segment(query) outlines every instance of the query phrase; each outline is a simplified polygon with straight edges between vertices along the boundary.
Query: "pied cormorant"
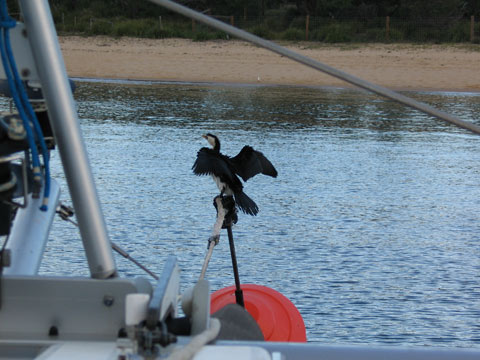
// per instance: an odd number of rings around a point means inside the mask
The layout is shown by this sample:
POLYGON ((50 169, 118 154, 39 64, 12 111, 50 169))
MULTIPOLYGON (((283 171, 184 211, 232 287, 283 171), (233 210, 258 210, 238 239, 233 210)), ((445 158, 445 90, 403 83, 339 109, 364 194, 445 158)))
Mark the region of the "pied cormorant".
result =
POLYGON ((234 157, 230 157, 220 152, 220 140, 214 135, 209 133, 201 136, 208 141, 212 148, 203 147, 198 151, 196 160, 192 168, 195 175, 211 175, 218 187, 222 195, 233 196, 238 207, 246 214, 255 215, 258 213, 258 207, 254 201, 243 192, 243 185, 238 176, 239 176, 245 181, 260 173, 273 177, 277 177, 277 171, 269 160, 260 152, 247 145, 234 157))

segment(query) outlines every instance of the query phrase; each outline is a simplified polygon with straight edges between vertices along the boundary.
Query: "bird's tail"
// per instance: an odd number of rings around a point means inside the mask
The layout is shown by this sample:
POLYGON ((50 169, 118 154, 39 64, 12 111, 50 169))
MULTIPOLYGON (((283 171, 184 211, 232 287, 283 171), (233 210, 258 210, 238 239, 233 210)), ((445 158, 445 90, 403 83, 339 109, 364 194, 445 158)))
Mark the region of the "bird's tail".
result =
POLYGON ((242 191, 243 192, 238 192, 234 193, 235 199, 236 204, 237 204, 239 209, 243 211, 245 213, 253 216, 257 215, 258 211, 259 211, 258 207, 254 201, 250 198, 242 191))

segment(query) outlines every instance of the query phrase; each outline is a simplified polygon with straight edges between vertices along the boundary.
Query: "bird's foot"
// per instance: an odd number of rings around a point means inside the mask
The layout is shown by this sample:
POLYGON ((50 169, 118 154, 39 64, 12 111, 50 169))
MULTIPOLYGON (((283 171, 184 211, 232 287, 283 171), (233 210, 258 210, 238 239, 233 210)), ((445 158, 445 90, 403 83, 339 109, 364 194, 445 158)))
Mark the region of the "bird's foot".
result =
POLYGON ((233 195, 224 195, 222 191, 222 193, 214 198, 213 204, 216 209, 218 214, 218 206, 220 205, 217 201, 221 201, 221 205, 225 211, 225 219, 222 225, 222 228, 227 228, 227 227, 237 223, 238 219, 236 208, 236 204, 233 195))

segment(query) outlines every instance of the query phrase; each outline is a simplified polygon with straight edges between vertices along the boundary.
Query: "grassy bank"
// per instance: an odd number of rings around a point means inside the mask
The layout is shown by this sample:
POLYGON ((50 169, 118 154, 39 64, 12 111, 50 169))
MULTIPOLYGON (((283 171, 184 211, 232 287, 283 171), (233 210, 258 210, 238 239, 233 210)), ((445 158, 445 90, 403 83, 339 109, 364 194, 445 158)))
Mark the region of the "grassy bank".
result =
MULTIPOLYGON (((293 19, 287 23, 273 16, 247 20, 230 16, 216 16, 219 20, 227 22, 263 38, 277 41, 281 40, 298 41, 306 40, 327 43, 373 43, 377 42, 382 43, 410 42, 419 43, 480 43, 480 25, 467 20, 447 21, 442 19, 414 21, 381 18, 366 20, 344 20, 340 21, 321 18, 307 18, 301 17, 293 19)), ((123 36, 150 38, 184 38, 199 41, 218 39, 228 39, 228 35, 193 21, 175 17, 165 17, 137 19, 115 18, 96 18, 88 15, 82 16, 62 14, 54 16, 57 30, 61 35, 104 35, 116 37, 123 36)))

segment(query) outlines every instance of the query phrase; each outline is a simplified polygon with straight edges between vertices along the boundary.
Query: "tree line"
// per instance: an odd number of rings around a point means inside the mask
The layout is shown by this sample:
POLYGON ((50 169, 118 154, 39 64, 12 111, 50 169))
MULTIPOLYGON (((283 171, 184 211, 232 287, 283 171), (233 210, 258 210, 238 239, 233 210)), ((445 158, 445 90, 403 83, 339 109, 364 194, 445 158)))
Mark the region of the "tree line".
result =
MULTIPOLYGON (((440 43, 480 42, 480 0, 298 0, 294 1, 278 0, 176 0, 189 7, 217 18, 266 39, 295 41, 306 40, 334 43, 343 42, 434 42, 440 43)), ((146 0, 49 0, 57 31, 61 34, 124 36, 155 38, 170 38, 174 37, 189 38, 200 41, 205 40, 227 38, 226 34, 209 28, 178 15, 146 0)), ((19 12, 17 0, 8 0, 10 14, 19 12)))
MULTIPOLYGON (((386 16, 403 18, 436 17, 459 19, 472 16, 480 17, 480 0, 338 0, 298 0, 294 1, 280 0, 180 0, 178 2, 201 12, 216 15, 252 17, 263 16, 276 12, 285 13, 292 17, 305 15, 343 19, 382 17, 386 16)), ((48 0, 54 13, 62 12, 89 13, 94 16, 106 18, 114 17, 139 18, 157 17, 167 14, 168 11, 147 1, 131 0, 48 0)))

